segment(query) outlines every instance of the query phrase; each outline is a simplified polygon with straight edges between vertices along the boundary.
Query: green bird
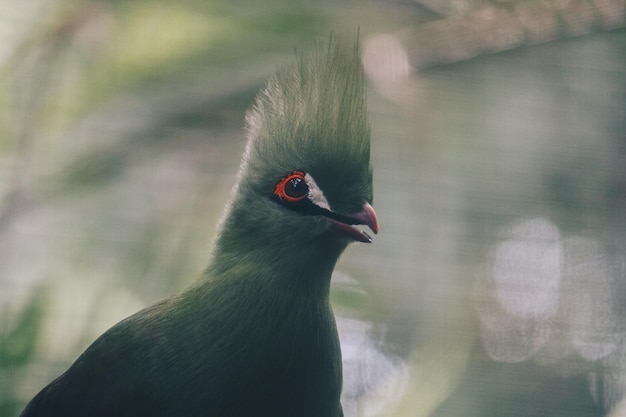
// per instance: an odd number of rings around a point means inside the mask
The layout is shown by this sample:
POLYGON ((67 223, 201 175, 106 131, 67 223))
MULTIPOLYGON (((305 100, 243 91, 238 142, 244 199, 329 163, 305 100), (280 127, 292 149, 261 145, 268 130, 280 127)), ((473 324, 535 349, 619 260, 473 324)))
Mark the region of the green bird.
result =
POLYGON ((351 241, 372 242, 361 224, 378 233, 378 221, 372 206, 372 171, 370 163, 370 130, 366 114, 363 73, 358 42, 347 44, 335 38, 273 77, 258 95, 247 117, 247 144, 236 183, 221 223, 208 268, 199 282, 181 293, 142 310, 112 327, 95 341, 69 369, 35 396, 20 416, 25 417, 198 417, 203 416, 342 417, 341 401, 342 373, 340 345, 329 298, 331 274, 340 255, 351 241))

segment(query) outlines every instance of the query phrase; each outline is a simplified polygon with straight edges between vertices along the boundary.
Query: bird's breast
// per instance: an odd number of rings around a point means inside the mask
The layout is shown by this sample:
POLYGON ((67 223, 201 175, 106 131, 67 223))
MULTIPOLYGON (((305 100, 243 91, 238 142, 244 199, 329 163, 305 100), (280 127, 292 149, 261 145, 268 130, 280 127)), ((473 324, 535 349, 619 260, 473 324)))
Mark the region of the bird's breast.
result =
POLYGON ((338 406, 341 389, 341 355, 333 317, 300 317, 296 319, 286 320, 266 335, 274 339, 265 341, 271 348, 265 352, 265 358, 259 357, 258 362, 252 365, 257 373, 260 401, 270 400, 284 411, 284 415, 313 416, 333 415, 338 406))

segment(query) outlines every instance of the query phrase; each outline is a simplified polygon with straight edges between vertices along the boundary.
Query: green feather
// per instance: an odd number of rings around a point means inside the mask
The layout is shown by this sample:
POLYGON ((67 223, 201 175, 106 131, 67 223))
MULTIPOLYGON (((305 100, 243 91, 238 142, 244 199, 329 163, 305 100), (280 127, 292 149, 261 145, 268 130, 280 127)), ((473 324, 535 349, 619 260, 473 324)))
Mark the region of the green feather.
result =
POLYGON ((134 416, 169 417, 208 416, 337 417, 342 415, 339 401, 341 389, 341 356, 335 323, 329 301, 330 278, 336 261, 351 239, 333 230, 325 216, 303 214, 286 208, 271 197, 275 186, 285 175, 297 169, 310 173, 323 191, 333 211, 345 214, 357 213, 372 197, 372 176, 369 158, 369 131, 358 45, 347 45, 333 38, 326 47, 318 46, 313 53, 271 79, 248 114, 248 143, 237 182, 224 216, 209 266, 201 281, 184 292, 141 311, 114 326, 94 342, 64 374, 38 394, 23 413, 22 417, 134 416))

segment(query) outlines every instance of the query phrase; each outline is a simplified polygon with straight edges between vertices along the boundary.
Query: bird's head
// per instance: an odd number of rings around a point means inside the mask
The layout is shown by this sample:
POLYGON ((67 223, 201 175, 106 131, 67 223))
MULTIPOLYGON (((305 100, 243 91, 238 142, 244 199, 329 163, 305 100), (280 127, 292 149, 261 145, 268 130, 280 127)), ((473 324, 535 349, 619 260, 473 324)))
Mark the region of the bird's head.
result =
POLYGON ((318 46, 310 56, 300 58, 299 63, 274 76, 259 94, 254 105, 247 115, 248 142, 239 176, 239 181, 231 208, 243 214, 237 218, 238 227, 247 227, 249 232, 273 242, 279 241, 285 244, 300 242, 337 242, 344 247, 352 241, 371 242, 370 236, 356 225, 364 225, 377 234, 378 222, 372 206, 372 172, 370 162, 370 134, 365 101, 363 73, 358 45, 347 46, 334 39, 327 46, 318 46))

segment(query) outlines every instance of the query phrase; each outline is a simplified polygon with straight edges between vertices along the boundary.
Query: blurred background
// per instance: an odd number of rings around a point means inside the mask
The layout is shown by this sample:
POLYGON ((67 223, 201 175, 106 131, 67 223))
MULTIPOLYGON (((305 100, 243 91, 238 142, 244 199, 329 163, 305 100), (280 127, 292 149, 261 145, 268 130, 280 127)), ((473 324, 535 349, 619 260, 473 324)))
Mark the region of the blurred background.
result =
POLYGON ((0 416, 17 416, 27 401, 68 366, 101 333, 122 318, 193 283, 206 266, 215 227, 233 184, 244 142, 244 113, 269 75, 333 32, 352 37, 359 29, 368 86, 377 211, 382 229, 372 245, 354 245, 343 255, 333 280, 332 299, 338 319, 344 359, 344 409, 347 417, 497 417, 557 417, 626 416, 626 26, 624 0, 307 0, 232 1, 228 0, 2 0, 0 8, 0 416))

